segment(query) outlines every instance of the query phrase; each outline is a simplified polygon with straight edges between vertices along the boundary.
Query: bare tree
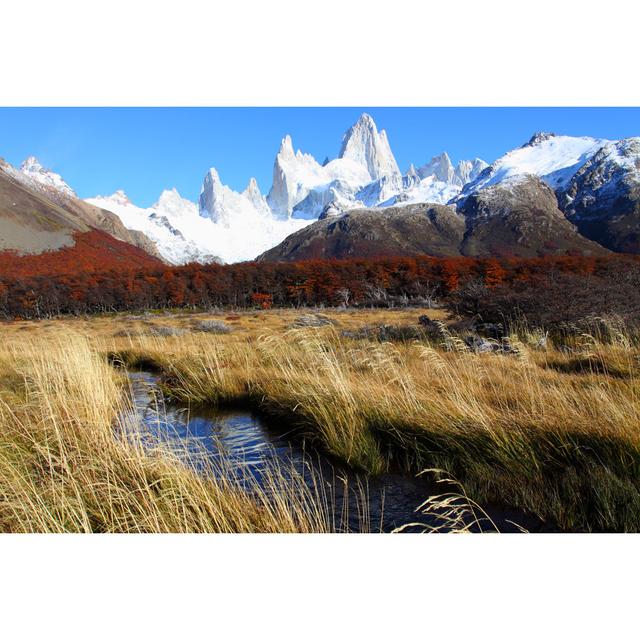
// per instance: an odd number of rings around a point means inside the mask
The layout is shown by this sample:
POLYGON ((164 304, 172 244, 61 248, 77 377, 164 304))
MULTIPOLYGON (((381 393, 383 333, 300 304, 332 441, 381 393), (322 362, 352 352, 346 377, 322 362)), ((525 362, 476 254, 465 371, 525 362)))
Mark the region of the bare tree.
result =
POLYGON ((337 297, 341 300, 342 306, 347 307, 351 298, 351 291, 347 288, 337 289, 336 293, 337 297))

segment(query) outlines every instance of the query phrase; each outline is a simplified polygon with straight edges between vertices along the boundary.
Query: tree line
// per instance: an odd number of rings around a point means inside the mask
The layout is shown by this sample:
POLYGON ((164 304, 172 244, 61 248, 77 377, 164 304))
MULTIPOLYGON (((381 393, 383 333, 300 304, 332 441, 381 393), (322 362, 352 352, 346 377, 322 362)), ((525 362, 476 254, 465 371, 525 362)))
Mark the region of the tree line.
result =
POLYGON ((228 265, 211 265, 192 264, 176 267, 157 266, 130 268, 121 266, 101 271, 74 270, 67 273, 26 275, 0 270, 0 316, 7 318, 43 318, 66 314, 83 314, 168 308, 253 308, 323 306, 394 306, 406 304, 430 305, 434 300, 453 300, 468 288, 479 285, 487 292, 526 288, 543 288, 561 274, 570 275, 578 288, 581 282, 615 278, 615 274, 640 273, 640 257, 613 255, 609 257, 590 257, 570 256, 521 259, 436 258, 425 256, 369 259, 313 260, 290 263, 251 262, 228 265))

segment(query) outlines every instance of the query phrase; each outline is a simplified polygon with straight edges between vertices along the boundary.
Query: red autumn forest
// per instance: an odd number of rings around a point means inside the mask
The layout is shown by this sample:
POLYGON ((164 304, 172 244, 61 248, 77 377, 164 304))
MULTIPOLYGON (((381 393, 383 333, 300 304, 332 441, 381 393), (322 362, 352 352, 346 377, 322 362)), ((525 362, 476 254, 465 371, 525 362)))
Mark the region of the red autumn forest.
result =
POLYGON ((159 268, 164 265, 161 261, 129 243, 121 241, 102 231, 94 229, 88 232, 74 234, 75 245, 58 250, 32 255, 20 255, 12 251, 0 252, 0 280, 17 279, 39 275, 56 276, 74 273, 153 268, 159 268))
POLYGON ((111 239, 107 253, 97 246, 103 241, 92 232, 81 236, 75 247, 54 253, 22 257, 0 254, 0 315, 6 318, 37 318, 68 314, 142 310, 158 308, 209 308, 216 307, 259 308, 300 306, 379 305, 419 304, 435 298, 451 297, 470 283, 481 283, 485 291, 520 288, 524 285, 544 288, 560 275, 575 277, 577 283, 598 280, 604 282, 620 273, 640 271, 640 258, 631 256, 585 257, 573 256, 520 259, 435 258, 427 256, 371 259, 313 260, 295 263, 248 262, 229 265, 192 265, 168 267, 134 247, 111 239))

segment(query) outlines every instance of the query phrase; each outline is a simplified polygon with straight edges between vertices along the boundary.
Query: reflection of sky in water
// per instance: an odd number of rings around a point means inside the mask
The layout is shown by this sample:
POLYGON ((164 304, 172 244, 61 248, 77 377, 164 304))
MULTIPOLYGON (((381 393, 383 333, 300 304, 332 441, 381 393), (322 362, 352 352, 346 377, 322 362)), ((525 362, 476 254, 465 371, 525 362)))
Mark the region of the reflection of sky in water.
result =
POLYGON ((179 406, 165 403, 156 385, 156 377, 147 373, 139 372, 130 374, 133 396, 137 413, 150 439, 149 444, 157 440, 168 446, 187 463, 200 470, 208 467, 202 458, 207 457, 240 475, 249 473, 259 481, 261 472, 268 463, 277 463, 282 467, 294 467, 301 471, 305 461, 303 452, 290 445, 285 439, 275 436, 267 430, 259 417, 248 411, 224 410, 179 406))

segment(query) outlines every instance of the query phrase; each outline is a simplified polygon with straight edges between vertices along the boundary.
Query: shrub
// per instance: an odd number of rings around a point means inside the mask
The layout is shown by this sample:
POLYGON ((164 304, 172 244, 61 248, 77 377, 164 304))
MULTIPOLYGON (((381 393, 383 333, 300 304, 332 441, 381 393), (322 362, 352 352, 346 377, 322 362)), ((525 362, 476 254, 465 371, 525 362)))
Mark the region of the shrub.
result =
POLYGON ((161 337, 165 337, 176 336, 176 337, 185 335, 187 332, 185 329, 177 327, 167 326, 154 326, 149 327, 148 331, 149 335, 161 337))
POLYGON ((214 320, 202 320, 196 326, 197 330, 208 333, 219 334, 226 334, 232 331, 231 327, 222 321, 214 320))

